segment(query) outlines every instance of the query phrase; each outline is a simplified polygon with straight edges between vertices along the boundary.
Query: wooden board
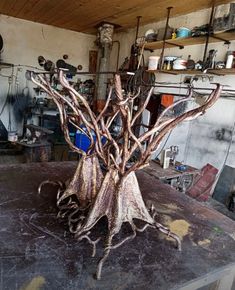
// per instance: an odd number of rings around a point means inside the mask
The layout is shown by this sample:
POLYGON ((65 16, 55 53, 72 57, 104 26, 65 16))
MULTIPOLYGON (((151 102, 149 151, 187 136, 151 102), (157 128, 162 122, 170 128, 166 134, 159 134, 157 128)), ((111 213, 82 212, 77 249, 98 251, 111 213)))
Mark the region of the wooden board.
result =
POLYGON ((200 70, 164 70, 147 70, 147 72, 152 73, 160 73, 176 75, 182 74, 189 75, 196 75, 207 74, 211 74, 220 76, 229 75, 234 75, 235 73, 235 68, 231 68, 233 69, 208 69, 206 73, 205 73, 200 70))
MULTIPOLYGON (((141 24, 145 24, 165 19, 167 14, 166 8, 171 6, 173 7, 171 15, 173 16, 186 14, 191 12, 210 7, 212 2, 211 0, 204 0, 190 1, 190 6, 188 0, 167 0, 169 1, 161 0, 156 1, 144 0, 134 0, 130 1, 116 0, 94 0, 86 1, 82 0, 78 1, 58 0, 17 0, 12 1, 6 0, 0 0, 0 13, 3 14, 20 18, 37 22, 56 26, 77 31, 89 33, 96 33, 96 25, 103 21, 107 21, 121 26, 121 29, 124 29, 136 26, 136 17, 140 15, 142 16, 141 24)), ((229 0, 217 0, 215 4, 227 3, 232 2, 229 0)))
MULTIPOLYGON (((194 45, 205 44, 206 38, 205 36, 201 36, 197 37, 179 38, 174 39, 170 39, 166 41, 165 47, 168 48, 172 48, 176 46, 174 45, 183 46, 189 46, 194 45)), ((222 32, 224 33, 219 33, 214 35, 220 38, 221 38, 219 39, 212 37, 209 38, 209 43, 223 42, 222 41, 222 39, 226 40, 231 41, 231 40, 235 40, 235 32, 222 32)), ((161 49, 163 45, 163 41, 157 41, 155 42, 145 43, 144 47, 147 49, 155 50, 156 49, 161 49)))

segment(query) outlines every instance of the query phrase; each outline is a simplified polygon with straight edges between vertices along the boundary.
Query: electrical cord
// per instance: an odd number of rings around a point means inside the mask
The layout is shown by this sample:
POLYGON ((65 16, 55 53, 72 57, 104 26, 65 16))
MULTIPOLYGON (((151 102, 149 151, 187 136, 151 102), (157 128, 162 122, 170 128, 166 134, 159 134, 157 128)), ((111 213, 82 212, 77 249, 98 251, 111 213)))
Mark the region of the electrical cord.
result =
POLYGON ((231 138, 229 143, 225 157, 221 171, 223 170, 225 166, 228 159, 228 157, 230 152, 231 146, 233 142, 233 138, 235 130, 235 121, 234 121, 232 130, 231 134, 231 138))
POLYGON ((173 130, 171 130, 168 135, 161 149, 155 158, 155 161, 157 159, 164 149, 171 135, 173 130))
POLYGON ((5 108, 9 98, 10 92, 10 88, 11 84, 9 83, 8 82, 8 87, 7 96, 4 103, 2 108, 0 112, 0 116, 1 116, 5 108))

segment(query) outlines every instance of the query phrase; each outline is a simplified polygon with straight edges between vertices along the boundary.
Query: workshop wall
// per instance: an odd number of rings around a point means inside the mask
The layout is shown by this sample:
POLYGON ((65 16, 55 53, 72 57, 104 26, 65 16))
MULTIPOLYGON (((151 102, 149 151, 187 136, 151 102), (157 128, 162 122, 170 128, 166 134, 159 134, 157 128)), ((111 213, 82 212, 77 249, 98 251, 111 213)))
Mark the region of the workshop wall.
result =
MULTIPOLYGON (((24 106, 24 102, 27 98, 22 97, 22 92, 25 96, 29 95, 32 99, 35 95, 32 82, 27 82, 25 78, 25 73, 26 69, 36 70, 36 67, 39 67, 37 59, 40 54, 48 60, 55 62, 65 54, 69 56, 67 62, 75 66, 82 64, 84 72, 88 70, 89 58, 89 50, 94 49, 95 36, 62 29, 55 27, 36 23, 2 15, 0 15, 0 34, 2 35, 4 43, 4 49, 1 55, 1 61, 4 62, 12 63, 17 66, 13 68, 2 68, 0 71, 0 84, 1 88, 0 93, 0 113, 4 105, 9 87, 8 83, 10 80, 10 94, 16 95, 18 90, 19 98, 18 97, 19 106, 24 106), (13 74, 13 79, 9 78, 13 74)), ((19 116, 15 119, 14 117, 16 109, 11 105, 11 130, 17 130, 19 134, 22 129, 22 123, 19 116)), ((9 111, 7 105, 0 116, 1 119, 7 129, 9 126, 9 111)))
MULTIPOLYGON (((220 169, 222 168, 224 162, 230 166, 235 167, 235 135, 233 131, 235 118, 235 98, 220 98, 218 102, 203 116, 193 121, 180 124, 163 140, 162 145, 154 155, 155 157, 160 152, 163 146, 168 147, 172 145, 178 145, 180 149, 180 153, 177 158, 178 161, 182 161, 190 165, 200 168, 208 162, 220 169)), ((183 26, 190 28, 208 23, 210 15, 210 10, 206 9, 204 10, 178 17, 170 18, 169 25, 174 28, 183 26)), ((125 58, 130 55, 131 45, 134 43, 136 30, 132 29, 115 34, 115 40, 119 40, 121 45, 119 65, 121 65, 125 58)), ((178 48, 165 49, 165 55, 181 56, 186 60, 190 54, 195 61, 203 59, 204 45, 195 45, 186 47, 182 51, 178 48)), ((209 44, 208 51, 211 49, 218 49, 217 53, 216 60, 225 60, 227 50, 235 50, 235 41, 232 41, 229 47, 221 43, 209 44)), ((182 83, 186 75, 156 74, 156 81, 163 82, 182 83)), ((213 82, 217 82, 235 89, 235 82, 234 84, 235 75, 229 76, 213 76, 213 82)), ((164 27, 166 21, 162 21, 147 25, 141 26, 139 31, 139 36, 143 36, 149 28, 158 29, 164 27)), ((213 87, 207 79, 196 82, 195 86, 208 88, 213 87)), ((180 93, 185 94, 185 90, 156 89, 155 92, 180 93)), ((145 52, 144 55, 146 65, 149 55, 160 55, 161 50, 155 50, 153 53, 145 52)), ((115 69, 115 56, 116 52, 114 48, 112 60, 112 68, 115 69)))

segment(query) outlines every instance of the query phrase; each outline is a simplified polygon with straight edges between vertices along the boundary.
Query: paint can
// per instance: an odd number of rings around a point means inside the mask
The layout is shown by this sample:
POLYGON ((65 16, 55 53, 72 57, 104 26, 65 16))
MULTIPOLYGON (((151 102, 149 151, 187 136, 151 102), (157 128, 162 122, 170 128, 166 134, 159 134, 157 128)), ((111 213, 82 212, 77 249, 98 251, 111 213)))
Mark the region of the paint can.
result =
POLYGON ((8 131, 8 141, 11 142, 17 142, 18 140, 18 138, 17 131, 8 131))
POLYGON ((150 56, 148 62, 148 70, 157 70, 158 66, 158 61, 159 63, 160 56, 150 56))

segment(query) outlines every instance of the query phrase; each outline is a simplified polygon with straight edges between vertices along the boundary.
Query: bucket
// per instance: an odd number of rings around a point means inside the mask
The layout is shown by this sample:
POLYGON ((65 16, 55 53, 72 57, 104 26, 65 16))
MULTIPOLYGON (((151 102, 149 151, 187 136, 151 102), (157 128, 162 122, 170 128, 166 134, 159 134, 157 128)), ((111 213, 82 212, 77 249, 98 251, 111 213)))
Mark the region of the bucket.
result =
POLYGON ((8 141, 11 142, 17 142, 18 140, 18 138, 17 131, 9 131, 8 134, 8 141))
MULTIPOLYGON (((81 131, 79 130, 78 129, 75 135, 75 143, 76 147, 80 149, 85 152, 87 152, 91 144, 90 138, 81 131)), ((101 143, 104 145, 106 141, 106 138, 103 136, 101 136, 101 143)), ((96 136, 94 132, 91 132, 94 142, 96 142, 96 136)), ((87 131, 85 127, 82 126, 83 131, 87 131)))
POLYGON ((157 70, 158 66, 158 61, 159 63, 160 56, 150 56, 149 59, 148 66, 148 70, 157 70))
POLYGON ((177 38, 186 38, 190 36, 191 36, 191 30, 185 27, 181 27, 177 29, 177 38))

